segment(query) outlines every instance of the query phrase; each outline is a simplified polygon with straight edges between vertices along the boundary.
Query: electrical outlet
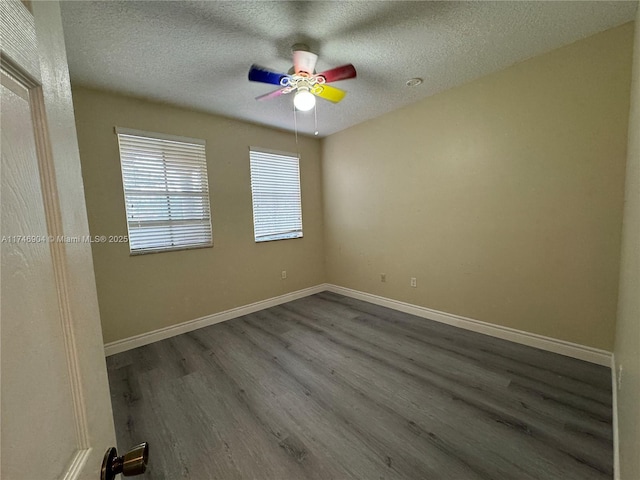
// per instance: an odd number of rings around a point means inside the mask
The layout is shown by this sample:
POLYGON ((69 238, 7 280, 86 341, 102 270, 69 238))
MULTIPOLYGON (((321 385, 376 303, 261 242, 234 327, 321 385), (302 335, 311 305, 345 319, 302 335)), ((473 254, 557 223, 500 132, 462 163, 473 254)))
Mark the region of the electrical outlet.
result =
POLYGON ((281 277, 282 279, 286 279, 287 277, 287 271, 285 270, 284 269, 281 273, 281 277))
POLYGON ((380 281, 383 283, 387 282, 386 281, 386 275, 385 273, 381 273, 380 276, 380 281))
POLYGON ((411 277, 410 282, 410 286, 414 288, 418 287, 417 286, 417 281, 416 277, 411 277))
POLYGON ((622 382, 623 366, 621 365, 619 365, 618 370, 617 380, 618 384, 618 390, 621 390, 622 386, 622 382))

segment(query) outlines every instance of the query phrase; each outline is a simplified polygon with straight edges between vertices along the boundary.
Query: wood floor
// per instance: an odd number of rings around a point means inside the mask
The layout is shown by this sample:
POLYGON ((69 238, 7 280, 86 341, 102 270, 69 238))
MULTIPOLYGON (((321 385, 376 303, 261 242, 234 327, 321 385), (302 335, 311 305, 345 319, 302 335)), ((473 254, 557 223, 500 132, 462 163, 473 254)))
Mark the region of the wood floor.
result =
POLYGON ((342 296, 325 292, 107 358, 119 450, 146 440, 150 443, 150 465, 144 479, 367 479, 509 479, 591 480, 612 478, 611 373, 606 368, 462 330, 342 296))

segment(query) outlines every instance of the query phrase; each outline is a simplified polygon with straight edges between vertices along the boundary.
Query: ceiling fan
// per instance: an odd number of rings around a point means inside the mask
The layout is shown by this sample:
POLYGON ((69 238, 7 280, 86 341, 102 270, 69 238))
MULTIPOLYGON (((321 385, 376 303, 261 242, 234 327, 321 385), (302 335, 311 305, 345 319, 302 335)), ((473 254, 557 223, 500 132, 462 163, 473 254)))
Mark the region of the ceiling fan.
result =
POLYGON ((253 64, 249 70, 248 79, 252 81, 266 83, 281 86, 278 90, 256 97, 256 100, 265 100, 277 97, 284 94, 295 92, 294 105, 298 110, 307 111, 315 107, 315 96, 319 97, 334 103, 341 101, 347 95, 345 91, 326 84, 328 83, 357 77, 355 67, 351 64, 344 65, 319 73, 315 73, 315 68, 318 56, 308 51, 308 46, 301 44, 297 44, 292 47, 294 64, 288 73, 281 73, 253 64))

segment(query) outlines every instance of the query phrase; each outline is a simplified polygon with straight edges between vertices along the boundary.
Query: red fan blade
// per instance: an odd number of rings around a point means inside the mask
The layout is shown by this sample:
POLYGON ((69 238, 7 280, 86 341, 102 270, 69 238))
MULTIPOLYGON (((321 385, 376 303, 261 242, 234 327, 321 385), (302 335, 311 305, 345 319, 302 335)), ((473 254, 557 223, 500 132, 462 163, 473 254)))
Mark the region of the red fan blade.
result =
POLYGON ((266 100, 280 96, 285 93, 284 90, 286 89, 282 88, 257 97, 254 99, 259 100, 266 100))
POLYGON ((326 71, 317 75, 325 77, 326 82, 331 82, 353 78, 357 76, 355 68, 352 64, 347 64, 326 71))
POLYGON ((307 51, 299 50, 293 52, 294 71, 297 74, 304 72, 310 75, 313 75, 318 56, 315 54, 307 51))

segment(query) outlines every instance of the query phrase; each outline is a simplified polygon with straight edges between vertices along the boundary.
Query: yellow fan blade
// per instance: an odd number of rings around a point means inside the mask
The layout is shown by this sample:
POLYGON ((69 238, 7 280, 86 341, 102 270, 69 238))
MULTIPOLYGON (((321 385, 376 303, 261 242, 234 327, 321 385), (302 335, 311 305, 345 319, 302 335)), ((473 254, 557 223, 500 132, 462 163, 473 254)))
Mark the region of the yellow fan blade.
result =
POLYGON ((325 85, 318 85, 318 92, 314 92, 317 96, 326 100, 336 103, 342 100, 345 96, 346 92, 342 90, 332 86, 324 84, 325 85))

